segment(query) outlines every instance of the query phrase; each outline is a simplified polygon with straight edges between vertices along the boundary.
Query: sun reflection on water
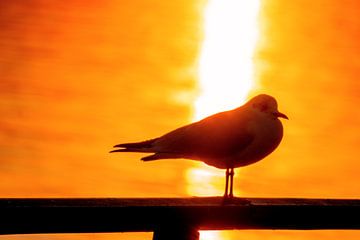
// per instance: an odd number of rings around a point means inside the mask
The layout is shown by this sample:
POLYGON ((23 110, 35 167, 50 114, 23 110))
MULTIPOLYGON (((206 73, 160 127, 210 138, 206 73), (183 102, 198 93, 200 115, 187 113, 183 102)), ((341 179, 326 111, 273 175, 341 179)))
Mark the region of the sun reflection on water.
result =
MULTIPOLYGON (((252 87, 253 83, 253 61, 252 59, 257 40, 258 30, 257 19, 260 6, 260 0, 253 1, 237 0, 210 0, 205 12, 205 24, 204 28, 205 34, 200 60, 199 78, 200 94, 195 104, 195 108, 194 119, 197 120, 213 113, 237 107, 243 103, 252 87)), ((224 174, 222 170, 206 167, 202 164, 189 169, 186 174, 188 185, 187 191, 191 195, 199 196, 222 195, 223 187, 224 174)))
MULTIPOLYGON (((260 0, 247 1, 245 0, 210 0, 205 11, 205 24, 204 28, 205 34, 202 50, 199 62, 199 82, 200 94, 195 104, 194 120, 198 120, 213 113, 234 108, 242 104, 245 100, 253 84, 253 62, 252 58, 257 40, 258 33, 257 18, 260 6, 260 0)), ((223 194, 224 184, 224 171, 198 164, 191 168, 187 171, 186 176, 188 183, 187 191, 190 195, 201 196, 218 196, 223 194)), ((201 240, 213 240, 222 238, 220 232, 212 231, 201 231, 201 240)))
POLYGON ((186 179, 189 179, 189 183, 191 180, 191 184, 187 184, 187 192, 194 195, 199 196, 221 196, 223 193, 223 184, 225 174, 223 170, 217 169, 210 167, 205 166, 198 164, 200 165, 189 169, 187 173, 186 179))
POLYGON ((219 231, 201 231, 200 234, 200 240, 217 240, 222 239, 221 236, 221 232, 219 231))
POLYGON ((236 107, 243 103, 251 88, 253 83, 253 61, 252 59, 258 36, 257 18, 259 10, 260 4, 259 0, 250 1, 240 0, 213 0, 208 3, 205 14, 205 22, 204 31, 205 35, 199 62, 199 80, 200 94, 195 104, 195 119, 199 119, 216 112, 225 110, 236 107))

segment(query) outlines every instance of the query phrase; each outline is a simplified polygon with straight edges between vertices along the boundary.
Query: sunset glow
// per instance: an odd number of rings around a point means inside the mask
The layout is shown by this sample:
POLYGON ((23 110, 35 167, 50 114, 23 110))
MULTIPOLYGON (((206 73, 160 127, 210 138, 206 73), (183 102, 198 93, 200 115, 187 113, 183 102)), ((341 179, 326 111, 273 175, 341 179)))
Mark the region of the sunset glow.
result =
MULTIPOLYGON (((274 96, 278 100, 279 110, 289 116, 290 121, 283 121, 284 137, 278 148, 263 160, 247 167, 237 168, 234 180, 234 193, 236 197, 289 198, 360 199, 359 176, 360 94, 359 68, 360 42, 360 1, 305 0, 301 1, 275 0, 215 0, 135 1, 131 0, 113 1, 50 1, 38 0, 24 1, 0 0, 0 160, 0 198, 187 198, 191 196, 220 196, 224 195, 225 171, 199 162, 176 159, 144 162, 140 160, 146 153, 108 154, 114 144, 152 139, 214 113, 239 106, 248 98, 260 92, 274 96)), ((235 231, 201 231, 201 240, 260 239, 276 240, 337 239, 360 240, 360 231, 255 230, 235 231)), ((77 240, 152 239, 152 232, 140 233, 59 234, 45 235, 1 235, 0 240, 32 240, 36 239, 77 240)))
MULTIPOLYGON (((195 104, 195 111, 194 120, 198 120, 217 112, 234 108, 242 104, 252 86, 253 70, 253 63, 252 58, 256 43, 258 31, 257 18, 260 2, 256 1, 220 0, 210 0, 205 11, 204 27, 205 35, 200 58, 199 75, 200 94, 195 104)), ((223 190, 224 172, 221 170, 200 166, 191 168, 187 172, 187 178, 189 182, 187 190, 191 195, 204 196, 211 196, 223 194, 223 190)), ((211 231, 206 232, 201 231, 201 240, 214 240, 221 239, 221 232, 211 231)))
POLYGON ((187 192, 193 195, 200 196, 214 196, 223 194, 224 171, 210 167, 207 167, 203 165, 202 166, 190 168, 187 172, 186 178, 188 179, 189 183, 187 187, 187 192))
MULTIPOLYGON (((200 60, 199 79, 200 89, 200 93, 199 97, 195 103, 195 121, 217 112, 234 108, 242 104, 249 92, 253 84, 253 61, 252 59, 258 35, 258 28, 257 19, 260 3, 259 1, 213 0, 208 3, 205 13, 204 29, 205 33, 200 60)), ((192 195, 209 196, 222 194, 224 174, 222 170, 214 169, 205 169, 200 166, 188 169, 187 178, 189 181, 188 192, 192 195)))
POLYGON ((220 240, 224 239, 225 240, 222 236, 220 231, 201 231, 200 234, 200 239, 198 240, 220 240))
POLYGON ((236 107, 243 103, 248 93, 252 86, 253 70, 253 63, 252 59, 258 35, 258 27, 257 20, 260 3, 259 1, 219 0, 210 0, 206 9, 205 14, 204 29, 205 33, 200 60, 199 73, 200 96, 195 103, 195 119, 199 119, 211 114, 236 107))

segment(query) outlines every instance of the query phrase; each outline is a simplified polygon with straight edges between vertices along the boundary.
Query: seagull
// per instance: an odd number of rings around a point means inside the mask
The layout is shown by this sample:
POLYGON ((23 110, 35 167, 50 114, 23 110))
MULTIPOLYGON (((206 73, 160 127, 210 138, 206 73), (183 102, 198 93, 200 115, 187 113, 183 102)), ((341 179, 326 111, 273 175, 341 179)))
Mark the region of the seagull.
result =
POLYGON ((233 186, 234 168, 242 167, 252 164, 261 160, 274 151, 281 142, 283 135, 283 127, 279 118, 289 119, 286 115, 278 111, 278 104, 274 97, 265 94, 261 94, 254 97, 243 105, 235 109, 214 114, 199 121, 183 126, 163 135, 159 137, 144 141, 138 142, 117 144, 111 152, 132 152, 153 153, 140 159, 144 161, 150 161, 164 159, 185 159, 201 161, 211 166, 221 169, 226 169, 225 193, 224 198, 233 198, 233 186))

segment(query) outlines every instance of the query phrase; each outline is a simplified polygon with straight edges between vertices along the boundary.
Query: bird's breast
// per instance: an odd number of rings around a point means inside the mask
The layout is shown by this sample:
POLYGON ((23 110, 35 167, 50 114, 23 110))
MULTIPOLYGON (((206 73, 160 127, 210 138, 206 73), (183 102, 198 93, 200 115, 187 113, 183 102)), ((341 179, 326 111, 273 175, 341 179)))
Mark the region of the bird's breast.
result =
POLYGON ((246 166, 261 160, 275 150, 280 143, 283 136, 283 128, 281 122, 277 119, 265 119, 265 120, 250 125, 250 131, 254 134, 254 138, 252 142, 244 149, 234 154, 231 158, 226 160, 228 162, 234 166, 232 167, 239 167, 246 166))

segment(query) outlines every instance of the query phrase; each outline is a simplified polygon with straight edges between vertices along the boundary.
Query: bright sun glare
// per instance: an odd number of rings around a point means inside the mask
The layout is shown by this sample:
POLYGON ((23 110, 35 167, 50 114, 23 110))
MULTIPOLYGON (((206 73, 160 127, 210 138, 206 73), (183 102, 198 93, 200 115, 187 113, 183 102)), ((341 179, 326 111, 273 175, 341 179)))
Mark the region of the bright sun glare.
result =
POLYGON ((205 14, 205 35, 199 64, 200 94, 195 104, 195 114, 194 118, 198 120, 213 113, 237 107, 243 103, 252 86, 253 68, 252 58, 256 43, 258 34, 257 19, 259 8, 260 0, 209 0, 205 14))
MULTIPOLYGON (((260 6, 260 0, 210 0, 207 6, 205 14, 205 34, 200 61, 199 79, 200 81, 200 94, 195 104, 195 111, 194 118, 197 120, 217 112, 237 107, 243 103, 252 86, 253 70, 253 57, 258 35, 258 30, 257 19, 260 6)), ((219 174, 223 175, 223 171, 212 168, 195 167, 188 170, 187 177, 189 181, 188 188, 188 193, 192 195, 202 196, 217 195, 222 194, 222 183, 217 182, 223 178, 219 174), (196 184, 199 178, 210 180, 207 183, 202 183, 196 184)))
MULTIPOLYGON (((235 108, 243 103, 252 86, 253 70, 253 63, 252 59, 258 35, 257 17, 260 5, 260 0, 209 0, 205 14, 205 36, 202 48, 199 65, 200 94, 195 104, 195 112, 194 117, 196 121, 217 112, 235 108)), ((199 196, 217 195, 222 194, 223 188, 222 180, 224 179, 223 171, 220 170, 200 167, 195 167, 188 170, 187 175, 187 179, 189 180, 188 189, 189 194, 199 196)), ((209 231, 202 231, 199 239, 206 240, 220 239, 219 232, 209 231)))

